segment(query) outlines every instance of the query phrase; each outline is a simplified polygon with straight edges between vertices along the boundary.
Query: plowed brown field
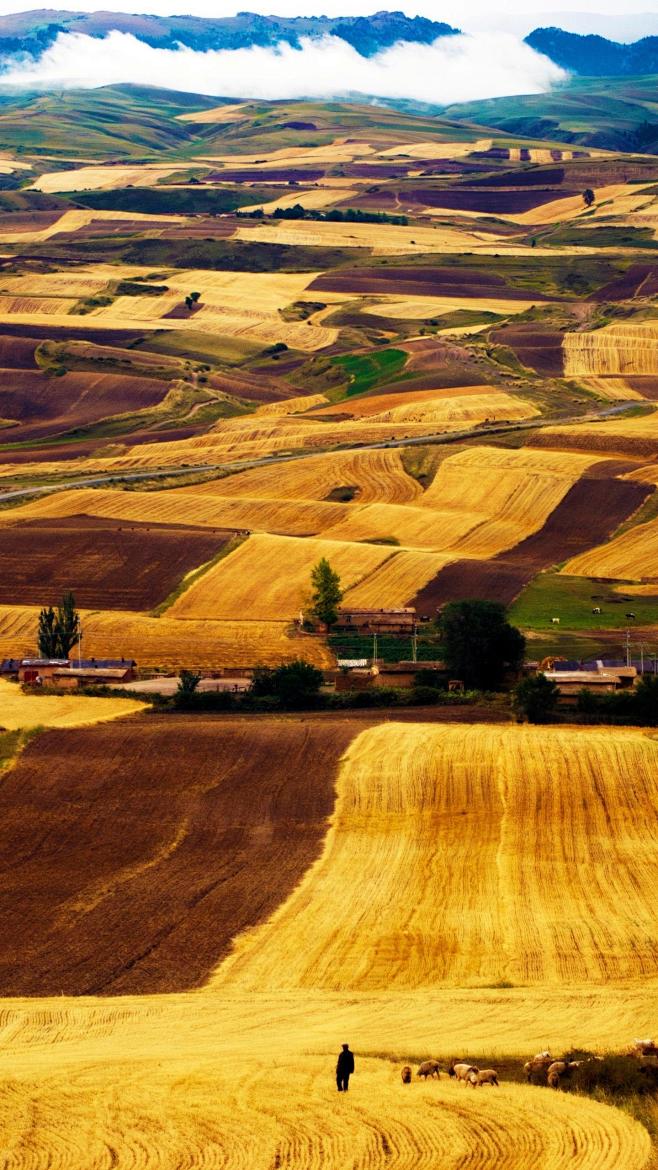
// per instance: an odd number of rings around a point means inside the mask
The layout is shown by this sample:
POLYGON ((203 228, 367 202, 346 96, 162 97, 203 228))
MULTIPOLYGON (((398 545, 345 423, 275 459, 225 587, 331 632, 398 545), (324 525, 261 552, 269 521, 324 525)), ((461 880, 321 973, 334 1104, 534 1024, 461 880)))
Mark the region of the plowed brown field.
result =
POLYGON ((210 560, 231 537, 231 533, 172 525, 123 524, 90 516, 79 515, 61 519, 0 523, 0 604, 39 605, 57 603, 65 591, 72 590, 79 605, 89 608, 135 610, 149 610, 165 599, 187 573, 210 560))
POLYGON ((0 899, 0 919, 4 943, 0 957, 1 994, 118 994, 170 991, 199 985, 226 952, 233 936, 268 916, 291 891, 318 854, 332 807, 335 774, 341 754, 359 728, 358 724, 294 720, 222 721, 176 717, 133 721, 72 732, 47 732, 30 745, 0 787, 0 864, 6 874, 0 899))
POLYGON ((153 406, 162 400, 166 393, 166 382, 152 378, 107 374, 69 372, 60 377, 50 377, 42 371, 18 369, 0 370, 0 417, 17 420, 21 424, 14 437, 25 440, 72 430, 113 415, 153 406))

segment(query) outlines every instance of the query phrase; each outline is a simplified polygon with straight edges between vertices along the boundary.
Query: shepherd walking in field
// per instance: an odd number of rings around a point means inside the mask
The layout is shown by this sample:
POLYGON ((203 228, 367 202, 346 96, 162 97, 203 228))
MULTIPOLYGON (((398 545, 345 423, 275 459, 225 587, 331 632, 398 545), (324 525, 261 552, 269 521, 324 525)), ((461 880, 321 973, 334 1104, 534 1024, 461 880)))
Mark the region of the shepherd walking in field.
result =
POLYGON ((348 1044, 343 1044, 337 1061, 336 1074, 337 1087, 339 1092, 347 1092, 349 1087, 349 1080, 354 1071, 355 1065, 354 1056, 350 1049, 348 1044))

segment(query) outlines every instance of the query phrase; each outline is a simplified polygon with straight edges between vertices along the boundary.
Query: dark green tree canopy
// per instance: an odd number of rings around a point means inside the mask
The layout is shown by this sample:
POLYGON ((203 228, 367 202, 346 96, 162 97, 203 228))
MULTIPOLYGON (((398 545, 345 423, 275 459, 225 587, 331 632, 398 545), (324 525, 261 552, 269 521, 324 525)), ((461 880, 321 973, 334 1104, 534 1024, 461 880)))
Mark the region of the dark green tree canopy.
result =
POLYGON ((340 577, 331 567, 326 558, 322 558, 312 570, 311 577, 313 590, 312 597, 312 614, 316 620, 330 626, 336 622, 338 615, 338 608, 343 597, 340 585, 340 577))
POLYGON ((441 616, 441 631, 444 661, 455 678, 460 678, 469 689, 495 690, 499 688, 507 671, 518 669, 522 663, 525 651, 525 640, 522 634, 507 621, 507 610, 501 603, 475 599, 449 603, 445 607, 441 616))
POLYGON ((515 711, 520 715, 528 719, 529 723, 545 723, 550 721, 554 714, 560 694, 557 684, 542 673, 522 680, 515 689, 513 703, 515 711))
POLYGON ((312 705, 318 694, 323 681, 322 672, 304 660, 298 659, 290 663, 275 668, 259 667, 254 672, 251 688, 251 694, 260 698, 266 697, 276 699, 282 707, 290 709, 312 705))
POLYGON ((80 630, 80 618, 75 606, 75 599, 73 593, 69 592, 64 595, 60 604, 55 612, 52 606, 41 610, 39 618, 37 638, 39 651, 44 657, 67 659, 79 636, 80 630))

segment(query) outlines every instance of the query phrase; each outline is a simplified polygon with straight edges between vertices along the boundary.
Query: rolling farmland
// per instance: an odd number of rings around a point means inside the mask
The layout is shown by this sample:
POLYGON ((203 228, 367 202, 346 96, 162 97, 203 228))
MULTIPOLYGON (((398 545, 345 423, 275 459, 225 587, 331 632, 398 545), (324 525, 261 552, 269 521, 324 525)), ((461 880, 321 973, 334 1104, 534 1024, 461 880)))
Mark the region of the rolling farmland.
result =
MULTIPOLYGON (((634 606, 648 647, 658 633, 657 420, 658 167, 648 139, 605 151, 586 87, 569 143, 544 140, 540 115, 496 132, 482 119, 343 102, 219 101, 136 85, 4 97, 0 227, 0 481, 3 490, 45 488, 29 502, 5 499, 0 517, 0 659, 35 654, 39 608, 74 590, 88 657, 133 657, 151 685, 186 668, 231 677, 303 659, 333 676, 335 640, 298 627, 321 556, 339 572, 346 607, 414 607, 430 624, 444 603, 474 596, 516 604, 530 657, 618 654, 621 617, 634 606)), ((469 705, 293 713, 202 705, 157 710, 124 698, 27 692, 0 679, 0 925, 0 1162, 10 1170, 180 1170, 418 1169, 650 1170, 656 1160, 654 1107, 517 1084, 523 1059, 542 1049, 624 1050, 634 1036, 654 1035, 658 1016, 656 733, 641 728, 515 725, 506 695, 469 705), (444 1074, 457 1056, 501 1066, 501 1088, 475 1092, 444 1074), (332 1071, 343 1040, 354 1047, 358 1066, 348 1097, 337 1097, 332 1071), (402 1086, 399 1068, 433 1055, 443 1063, 441 1080, 402 1086)), ((442 653, 431 623, 416 648, 442 653)), ((608 120, 627 117, 607 92, 608 120)))

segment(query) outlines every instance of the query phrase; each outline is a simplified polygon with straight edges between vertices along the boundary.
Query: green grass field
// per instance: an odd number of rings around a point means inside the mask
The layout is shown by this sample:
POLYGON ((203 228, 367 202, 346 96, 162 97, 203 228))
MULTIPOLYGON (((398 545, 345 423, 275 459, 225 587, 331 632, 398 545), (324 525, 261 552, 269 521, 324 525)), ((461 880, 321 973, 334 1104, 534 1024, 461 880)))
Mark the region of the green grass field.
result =
POLYGON ((510 621, 525 630, 551 630, 553 617, 560 617, 560 626, 568 630, 585 631, 624 629, 630 625, 658 625, 658 584, 655 596, 635 596, 624 592, 624 583, 604 583, 593 579, 543 572, 526 588, 510 609, 510 621), (628 611, 636 614, 635 623, 625 617, 628 611), (591 612, 596 607, 601 609, 600 615, 591 612))
POLYGON ((364 393, 381 383, 390 381, 403 370, 407 360, 407 355, 404 351, 392 348, 365 354, 346 355, 335 358, 333 364, 343 370, 351 380, 343 396, 348 397, 364 393))

